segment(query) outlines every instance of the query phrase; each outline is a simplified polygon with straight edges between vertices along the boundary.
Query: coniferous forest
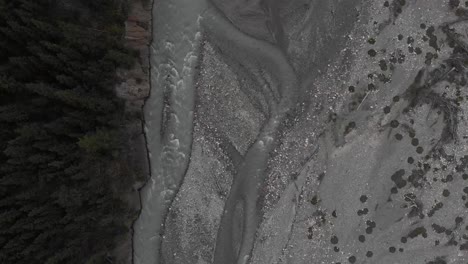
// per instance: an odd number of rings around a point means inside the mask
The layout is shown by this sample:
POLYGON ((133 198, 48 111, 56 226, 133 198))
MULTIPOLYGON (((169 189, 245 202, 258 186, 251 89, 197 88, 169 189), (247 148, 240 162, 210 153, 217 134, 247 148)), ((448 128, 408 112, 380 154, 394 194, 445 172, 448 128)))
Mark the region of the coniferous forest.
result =
POLYGON ((124 102, 116 97, 113 87, 116 81, 116 68, 128 67, 132 65, 134 54, 123 46, 124 22, 126 15, 126 3, 120 0, 0 0, 0 263, 112 263, 112 258, 109 254, 119 237, 129 232, 128 223, 135 213, 121 198, 124 186, 129 184, 125 164, 118 158, 122 148, 124 113, 124 102))

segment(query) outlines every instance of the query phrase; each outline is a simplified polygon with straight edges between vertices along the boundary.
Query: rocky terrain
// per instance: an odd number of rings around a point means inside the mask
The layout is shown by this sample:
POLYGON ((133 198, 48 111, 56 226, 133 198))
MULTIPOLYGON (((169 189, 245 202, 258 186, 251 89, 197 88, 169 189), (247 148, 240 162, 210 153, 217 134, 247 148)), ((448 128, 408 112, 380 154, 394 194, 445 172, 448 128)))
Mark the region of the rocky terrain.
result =
POLYGON ((420 0, 244 1, 158 0, 153 8, 153 39, 151 53, 151 94, 144 108, 152 179, 142 189, 142 213, 135 225, 135 263, 266 263, 325 263, 409 263, 466 263, 468 259, 468 177, 467 112, 468 3, 458 1, 420 0))

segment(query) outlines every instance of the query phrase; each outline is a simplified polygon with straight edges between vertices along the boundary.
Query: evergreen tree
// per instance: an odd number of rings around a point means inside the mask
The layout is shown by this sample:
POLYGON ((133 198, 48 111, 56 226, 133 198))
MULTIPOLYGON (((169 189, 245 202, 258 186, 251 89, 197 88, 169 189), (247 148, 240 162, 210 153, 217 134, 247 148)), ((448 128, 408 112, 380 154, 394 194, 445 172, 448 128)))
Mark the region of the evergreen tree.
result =
POLYGON ((119 150, 123 108, 123 102, 117 99, 113 91, 116 67, 131 67, 132 55, 122 44, 123 20, 126 15, 122 1, 104 0, 97 1, 75 0, 77 6, 86 8, 65 9, 59 0, 0 0, 0 263, 104 263, 109 251, 113 249, 116 236, 128 232, 126 225, 131 216, 131 210, 118 198, 118 193, 126 190, 116 188, 113 182, 126 180, 111 174, 109 167, 119 162, 114 154, 119 150), (96 19, 90 19, 85 13, 96 14, 96 19))

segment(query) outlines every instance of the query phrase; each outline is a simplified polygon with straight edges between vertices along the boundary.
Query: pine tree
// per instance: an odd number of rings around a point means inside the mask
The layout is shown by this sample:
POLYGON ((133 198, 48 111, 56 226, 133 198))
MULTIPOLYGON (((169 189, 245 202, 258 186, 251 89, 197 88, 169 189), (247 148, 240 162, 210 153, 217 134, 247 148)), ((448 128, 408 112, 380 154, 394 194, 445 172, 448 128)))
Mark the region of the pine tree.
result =
POLYGON ((41 0, 0 0, 0 134, 0 238, 0 263, 82 263, 89 259, 93 263, 102 263, 108 251, 112 249, 116 234, 127 232, 125 225, 129 218, 128 210, 121 200, 114 198, 120 190, 110 185, 118 176, 109 174, 109 168, 119 147, 121 138, 119 128, 122 123, 123 103, 116 98, 113 89, 116 67, 129 67, 133 59, 122 43, 123 15, 122 6, 111 0, 92 1, 78 0, 85 6, 97 8, 88 12, 103 12, 96 21, 85 21, 73 10, 60 10, 59 1, 41 0))

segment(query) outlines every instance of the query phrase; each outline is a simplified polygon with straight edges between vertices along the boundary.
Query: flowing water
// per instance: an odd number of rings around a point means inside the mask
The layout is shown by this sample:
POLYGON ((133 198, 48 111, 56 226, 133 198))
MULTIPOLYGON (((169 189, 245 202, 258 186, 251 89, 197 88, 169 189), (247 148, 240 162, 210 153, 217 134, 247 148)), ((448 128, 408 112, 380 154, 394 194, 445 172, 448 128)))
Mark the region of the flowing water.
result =
POLYGON ((462 114, 468 110, 464 60, 468 57, 467 11, 459 1, 450 1, 287 0, 155 0, 153 15, 153 41, 151 47, 151 95, 145 106, 145 120, 152 177, 142 190, 142 213, 134 227, 134 263, 214 264, 333 263, 434 263, 466 263, 468 256, 467 211, 468 125, 462 114))

